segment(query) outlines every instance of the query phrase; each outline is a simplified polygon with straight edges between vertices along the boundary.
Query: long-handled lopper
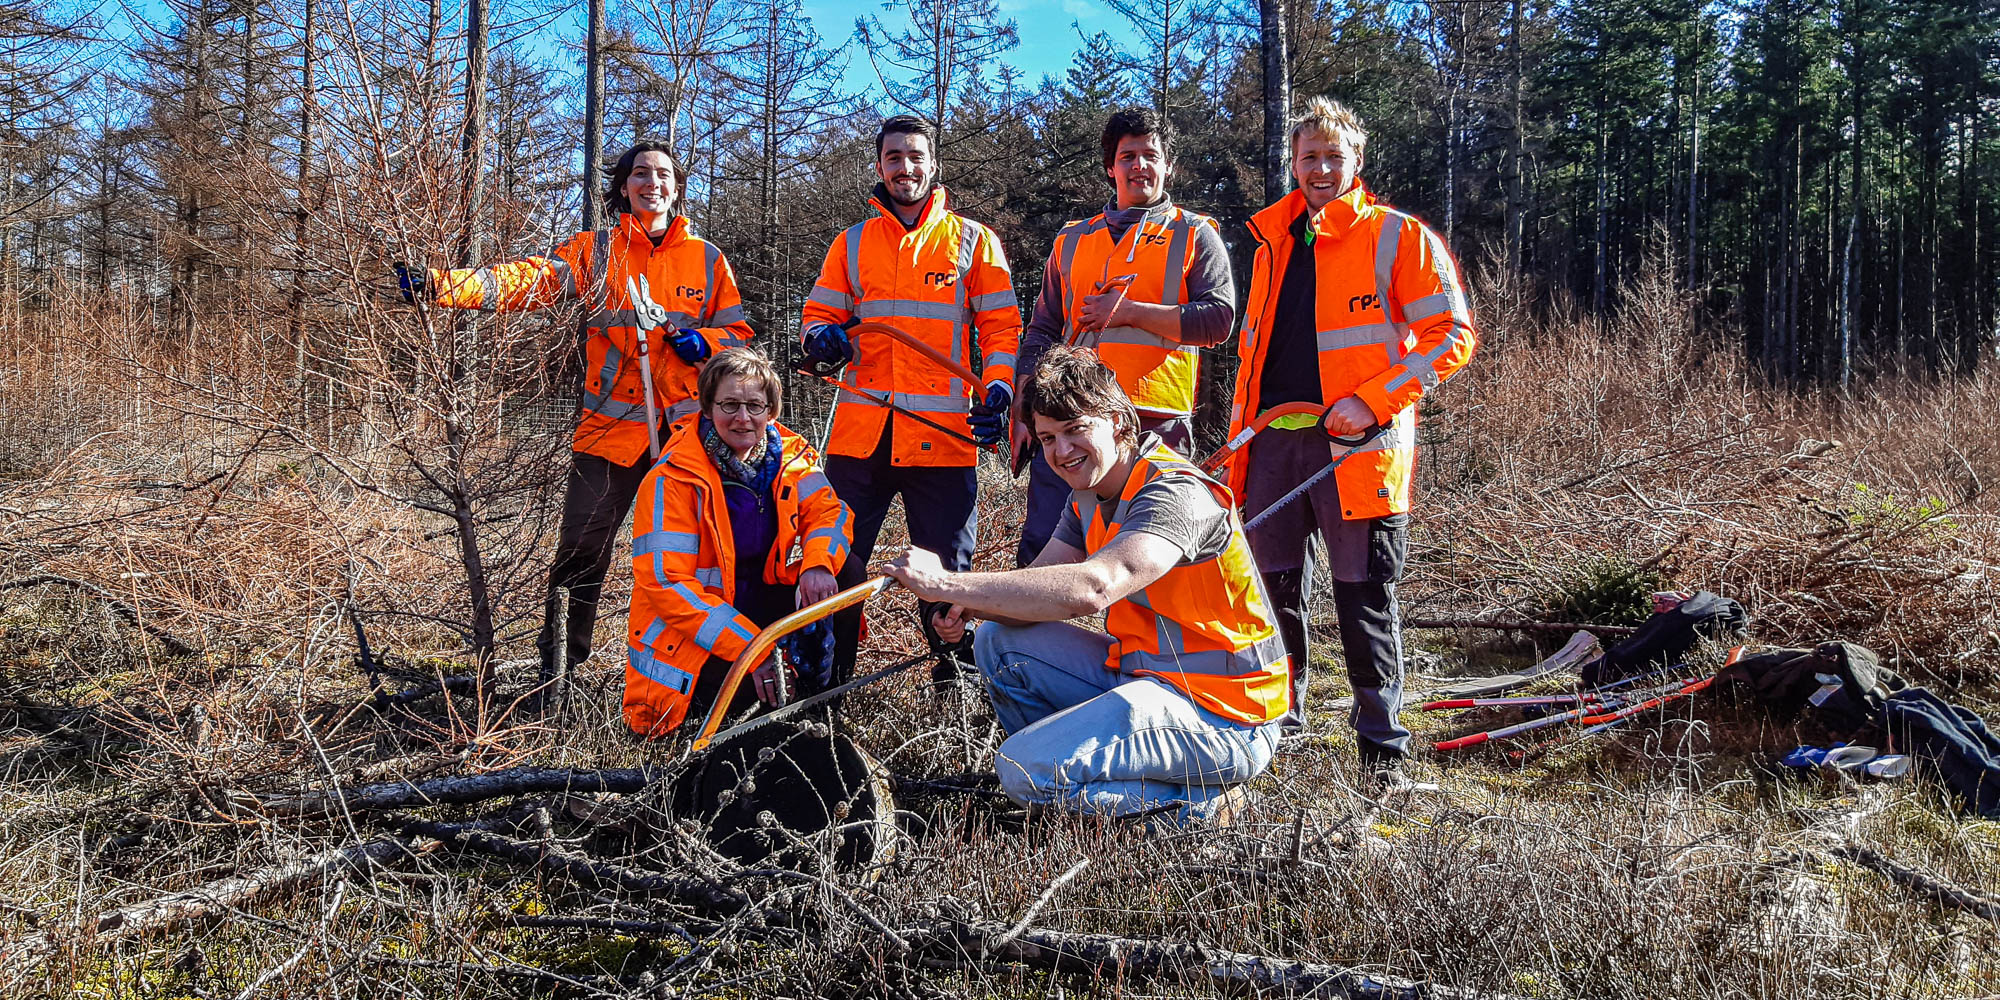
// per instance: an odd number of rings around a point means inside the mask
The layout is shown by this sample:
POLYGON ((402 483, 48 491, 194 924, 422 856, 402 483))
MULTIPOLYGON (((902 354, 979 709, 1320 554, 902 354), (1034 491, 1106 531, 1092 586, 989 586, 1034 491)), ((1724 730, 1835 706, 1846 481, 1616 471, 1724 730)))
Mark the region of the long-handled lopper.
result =
MULTIPOLYGON (((918 337, 886 322, 870 320, 857 323, 849 329, 850 337, 872 332, 898 341, 966 383, 976 393, 980 384, 980 377, 968 367, 938 350, 918 337)), ((973 444, 975 448, 998 447, 981 445, 971 437, 895 404, 891 399, 840 381, 832 377, 847 365, 844 360, 829 364, 810 362, 801 368, 802 373, 811 375, 845 392, 851 393, 962 441, 973 444)))
POLYGON ((651 299, 649 284, 645 276, 627 276, 627 292, 634 312, 638 355, 643 388, 643 398, 649 446, 648 463, 657 462, 660 452, 657 410, 649 348, 652 331, 665 327, 668 321, 666 310, 651 299))

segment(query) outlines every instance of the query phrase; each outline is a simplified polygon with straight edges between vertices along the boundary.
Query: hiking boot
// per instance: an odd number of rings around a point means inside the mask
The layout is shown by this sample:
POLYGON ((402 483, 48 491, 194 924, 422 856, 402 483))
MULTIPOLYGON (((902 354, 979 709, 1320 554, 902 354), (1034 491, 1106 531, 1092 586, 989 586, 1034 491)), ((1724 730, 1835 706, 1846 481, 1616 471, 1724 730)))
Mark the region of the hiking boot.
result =
POLYGON ((1375 798, 1412 789, 1415 784, 1403 771, 1403 755, 1393 750, 1363 743, 1360 754, 1360 786, 1363 793, 1375 798))
POLYGON ((1236 784, 1199 806, 1187 811, 1186 826, 1193 828, 1224 829, 1245 822, 1261 797, 1246 784, 1236 784))

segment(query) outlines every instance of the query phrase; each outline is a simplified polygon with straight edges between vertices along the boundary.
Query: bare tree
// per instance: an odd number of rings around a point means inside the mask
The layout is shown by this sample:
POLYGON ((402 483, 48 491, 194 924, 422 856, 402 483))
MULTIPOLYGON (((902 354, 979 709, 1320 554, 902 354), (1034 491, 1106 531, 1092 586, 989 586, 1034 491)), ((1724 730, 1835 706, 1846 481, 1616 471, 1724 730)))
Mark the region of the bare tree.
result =
POLYGON ((1000 54, 1018 45, 1018 29, 1013 19, 1003 19, 996 0, 902 0, 882 5, 903 15, 895 25, 876 14, 855 20, 855 37, 869 55, 871 66, 892 104, 905 111, 922 115, 936 123, 947 146, 952 141, 958 123, 948 120, 953 101, 965 84, 1000 54))

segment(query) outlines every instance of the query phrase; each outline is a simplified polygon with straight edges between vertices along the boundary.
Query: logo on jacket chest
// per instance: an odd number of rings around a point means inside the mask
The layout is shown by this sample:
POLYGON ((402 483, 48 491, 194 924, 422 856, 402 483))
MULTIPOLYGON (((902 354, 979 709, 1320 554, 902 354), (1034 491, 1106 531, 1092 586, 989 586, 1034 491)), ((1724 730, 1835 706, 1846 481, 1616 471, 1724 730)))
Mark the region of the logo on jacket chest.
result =
POLYGON ((927 286, 936 287, 951 287, 955 285, 959 276, 953 271, 929 271, 924 274, 923 281, 927 286))
POLYGON ((1350 297, 1347 304, 1351 313, 1376 309, 1380 305, 1378 296, 1373 293, 1364 293, 1350 297))
POLYGON ((695 301, 702 301, 705 296, 706 288, 681 285, 676 287, 675 292, 678 296, 695 301))

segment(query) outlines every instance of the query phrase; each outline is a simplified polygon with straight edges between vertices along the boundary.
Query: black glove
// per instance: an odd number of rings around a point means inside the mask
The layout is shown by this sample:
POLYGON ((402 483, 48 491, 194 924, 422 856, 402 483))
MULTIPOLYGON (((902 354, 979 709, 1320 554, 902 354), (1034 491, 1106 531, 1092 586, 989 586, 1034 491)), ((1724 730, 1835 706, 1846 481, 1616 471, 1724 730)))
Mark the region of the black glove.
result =
POLYGON ((983 446, 995 446, 1006 439, 1012 399, 1010 388, 997 383, 988 388, 983 403, 972 406, 969 422, 978 443, 983 446))

